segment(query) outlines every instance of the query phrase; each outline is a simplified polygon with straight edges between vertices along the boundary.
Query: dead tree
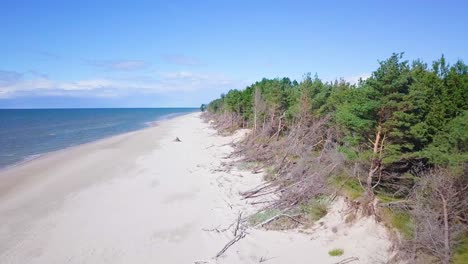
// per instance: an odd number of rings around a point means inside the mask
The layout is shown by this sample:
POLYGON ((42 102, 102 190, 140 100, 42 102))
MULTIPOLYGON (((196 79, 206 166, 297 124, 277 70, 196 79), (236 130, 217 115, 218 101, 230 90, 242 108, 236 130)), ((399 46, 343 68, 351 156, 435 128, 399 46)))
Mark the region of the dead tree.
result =
POLYGON ((255 135, 257 132, 258 127, 258 123, 259 115, 260 115, 265 112, 266 108, 266 105, 262 97, 260 89, 257 87, 256 89, 255 87, 254 98, 254 110, 253 108, 254 116, 254 123, 253 134, 255 135))
POLYGON ((466 227, 461 218, 467 213, 468 207, 468 200, 467 196, 464 192, 468 187, 457 183, 457 179, 446 170, 438 169, 422 175, 412 195, 414 200, 414 205, 411 212, 414 219, 414 229, 415 233, 414 240, 416 250, 420 249, 437 257, 445 264, 450 263, 451 255, 458 236, 466 227))

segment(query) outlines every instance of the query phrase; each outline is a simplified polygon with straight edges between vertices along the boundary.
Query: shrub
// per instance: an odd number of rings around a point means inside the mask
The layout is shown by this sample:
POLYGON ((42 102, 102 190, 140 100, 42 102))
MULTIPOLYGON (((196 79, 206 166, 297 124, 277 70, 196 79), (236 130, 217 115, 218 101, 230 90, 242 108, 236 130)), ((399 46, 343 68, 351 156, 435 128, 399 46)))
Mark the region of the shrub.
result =
POLYGON ((332 250, 331 250, 327 253, 331 256, 340 256, 344 254, 344 250, 342 249, 337 248, 332 250))

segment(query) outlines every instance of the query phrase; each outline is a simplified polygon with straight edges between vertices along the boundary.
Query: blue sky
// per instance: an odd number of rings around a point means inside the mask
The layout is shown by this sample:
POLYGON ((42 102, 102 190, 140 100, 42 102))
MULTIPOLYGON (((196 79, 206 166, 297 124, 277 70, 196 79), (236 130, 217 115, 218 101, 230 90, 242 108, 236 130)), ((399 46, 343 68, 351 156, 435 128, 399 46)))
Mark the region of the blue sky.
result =
POLYGON ((352 82, 361 77, 366 77, 378 66, 378 60, 385 60, 394 52, 405 52, 405 58, 411 60, 419 58, 429 63, 444 54, 451 63, 459 59, 468 61, 468 1, 262 1, 258 0, 242 1, 15 1, 2 0, 0 12, 0 108, 73 107, 143 107, 196 106, 209 101, 232 88, 242 89, 247 85, 262 78, 288 77, 300 80, 305 72, 317 73, 324 81, 342 77, 352 82))

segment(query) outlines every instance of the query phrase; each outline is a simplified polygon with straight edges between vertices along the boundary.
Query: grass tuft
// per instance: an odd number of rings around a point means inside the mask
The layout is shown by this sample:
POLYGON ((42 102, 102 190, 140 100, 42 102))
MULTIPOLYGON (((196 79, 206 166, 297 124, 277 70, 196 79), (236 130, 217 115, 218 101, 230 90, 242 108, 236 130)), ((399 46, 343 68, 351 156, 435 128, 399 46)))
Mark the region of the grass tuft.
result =
POLYGON ((392 210, 388 208, 383 208, 381 212, 381 216, 384 222, 388 224, 396 229, 407 239, 411 239, 413 236, 413 223, 411 217, 409 213, 401 210, 392 210))
POLYGON ((331 256, 340 256, 344 254, 344 250, 342 249, 337 248, 332 250, 331 250, 327 253, 331 256))
POLYGON ((322 197, 313 198, 308 202, 302 205, 301 206, 301 212, 305 214, 310 220, 315 221, 319 220, 327 214, 328 210, 329 201, 328 197, 326 197, 322 196, 322 197))
POLYGON ((277 209, 272 209, 268 210, 262 211, 252 215, 248 218, 248 221, 250 225, 254 226, 267 220, 281 213, 281 211, 277 209))
POLYGON ((359 183, 358 180, 347 176, 336 176, 331 178, 331 185, 335 187, 340 189, 340 192, 349 199, 351 200, 355 200, 363 196, 364 194, 364 190, 359 183))

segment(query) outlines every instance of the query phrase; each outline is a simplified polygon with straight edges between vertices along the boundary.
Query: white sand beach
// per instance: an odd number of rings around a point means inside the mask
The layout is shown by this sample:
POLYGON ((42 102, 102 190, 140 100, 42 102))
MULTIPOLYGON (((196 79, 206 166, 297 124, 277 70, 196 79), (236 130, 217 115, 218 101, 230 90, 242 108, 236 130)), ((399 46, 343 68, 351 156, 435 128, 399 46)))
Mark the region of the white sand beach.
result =
POLYGON ((251 205, 251 201, 243 200, 238 193, 262 184, 262 176, 235 167, 228 171, 223 170, 223 164, 231 162, 227 157, 233 150, 230 143, 241 138, 244 131, 228 137, 221 136, 199 117, 199 112, 160 122, 157 126, 53 153, 0 173, 0 263, 197 263, 336 263, 344 259, 357 258, 350 263, 384 263, 389 257, 390 244, 386 230, 372 219, 364 218, 353 224, 346 224, 343 217, 347 207, 343 199, 337 199, 328 214, 312 230, 268 231, 249 227, 245 237, 226 250, 219 258, 214 257, 233 237, 233 228, 218 232, 236 222, 239 213, 246 216, 261 208, 261 204, 251 205), (341 247, 345 253, 339 257, 328 256, 328 250, 341 247), (178 136, 182 142, 173 141, 178 136))

